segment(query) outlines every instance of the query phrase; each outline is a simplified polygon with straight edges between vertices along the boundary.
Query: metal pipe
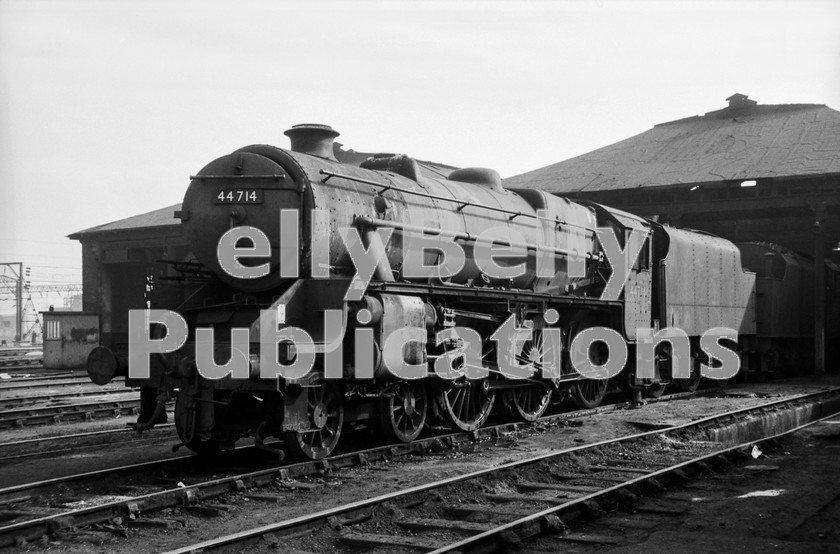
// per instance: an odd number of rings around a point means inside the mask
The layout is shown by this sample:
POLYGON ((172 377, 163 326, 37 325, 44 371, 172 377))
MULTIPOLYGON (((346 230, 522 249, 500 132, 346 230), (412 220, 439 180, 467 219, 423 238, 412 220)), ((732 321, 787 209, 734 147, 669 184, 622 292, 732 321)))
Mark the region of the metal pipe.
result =
POLYGON ((264 175, 198 175, 196 176, 192 175, 188 178, 191 180, 262 180, 266 179, 279 180, 285 180, 286 176, 283 174, 268 174, 264 175))
MULTIPOLYGON (((456 240, 471 242, 478 241, 478 237, 467 232, 458 232, 435 228, 409 224, 375 218, 368 216, 355 216, 354 224, 370 227, 386 227, 398 230, 452 238, 456 240)), ((582 254, 574 251, 546 246, 522 243, 497 239, 492 239, 493 244, 515 248, 519 248, 529 251, 543 251, 571 258, 578 256, 582 256, 590 260, 600 259, 600 254, 587 252, 582 254)))
POLYGON ((376 260, 376 264, 373 275, 374 280, 391 282, 396 281, 389 263, 385 247, 381 238, 373 226, 366 226, 362 234, 362 240, 365 246, 376 260))
POLYGON ((335 173, 323 169, 318 172, 323 175, 328 176, 321 182, 325 185, 331 176, 371 185, 380 188, 378 195, 389 190, 394 190, 402 193, 459 204, 456 209, 459 213, 466 207, 475 207, 492 211, 503 213, 511 216, 509 220, 513 220, 516 217, 525 217, 542 221, 548 221, 554 224, 566 225, 583 229, 594 233, 594 230, 583 226, 556 219, 541 217, 535 214, 530 214, 486 205, 422 192, 414 191, 391 185, 386 185, 373 181, 352 176, 335 173))

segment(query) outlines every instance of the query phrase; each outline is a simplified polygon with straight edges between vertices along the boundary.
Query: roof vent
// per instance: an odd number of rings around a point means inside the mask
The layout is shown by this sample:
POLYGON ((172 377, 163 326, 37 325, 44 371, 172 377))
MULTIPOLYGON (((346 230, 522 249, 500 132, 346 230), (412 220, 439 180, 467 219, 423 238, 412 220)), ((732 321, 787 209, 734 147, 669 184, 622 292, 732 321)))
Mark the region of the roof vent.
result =
POLYGON ((729 103, 729 108, 734 110, 735 109, 747 109, 753 106, 757 105, 757 101, 749 99, 747 95, 736 93, 726 99, 729 103))
POLYGON ((333 142, 335 138, 339 136, 338 132, 328 125, 318 124, 297 124, 283 133, 290 137, 292 151, 308 154, 331 160, 336 161, 333 150, 333 142))
POLYGON ((499 192, 503 192, 501 177, 497 171, 487 168, 474 167, 472 168, 464 168, 455 170, 450 173, 448 178, 453 181, 463 182, 486 186, 499 192))

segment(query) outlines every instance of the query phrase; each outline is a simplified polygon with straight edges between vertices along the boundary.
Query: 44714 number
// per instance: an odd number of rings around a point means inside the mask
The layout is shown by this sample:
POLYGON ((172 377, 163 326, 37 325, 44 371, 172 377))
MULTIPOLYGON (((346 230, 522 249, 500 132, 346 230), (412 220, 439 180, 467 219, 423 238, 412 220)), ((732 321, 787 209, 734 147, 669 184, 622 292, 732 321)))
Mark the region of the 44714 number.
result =
POLYGON ((263 201, 262 190, 227 189, 225 190, 220 190, 214 199, 214 203, 262 203, 263 201))

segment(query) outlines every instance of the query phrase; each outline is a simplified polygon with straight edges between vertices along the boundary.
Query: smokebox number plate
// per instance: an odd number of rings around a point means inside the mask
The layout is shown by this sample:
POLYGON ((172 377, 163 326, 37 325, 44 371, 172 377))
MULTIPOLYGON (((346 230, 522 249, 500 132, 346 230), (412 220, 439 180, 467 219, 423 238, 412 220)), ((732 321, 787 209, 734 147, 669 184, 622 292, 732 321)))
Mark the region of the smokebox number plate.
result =
POLYGON ((250 189, 221 189, 215 194, 214 201, 215 204, 258 204, 263 203, 263 191, 250 189))

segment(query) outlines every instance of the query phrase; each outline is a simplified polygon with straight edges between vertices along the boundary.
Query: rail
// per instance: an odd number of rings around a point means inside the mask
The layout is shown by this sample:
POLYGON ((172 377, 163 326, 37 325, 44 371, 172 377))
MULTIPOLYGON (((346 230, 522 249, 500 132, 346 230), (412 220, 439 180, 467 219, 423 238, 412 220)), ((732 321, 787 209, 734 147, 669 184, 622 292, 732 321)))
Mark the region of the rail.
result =
MULTIPOLYGON (((666 477, 683 478, 685 468, 702 466, 715 457, 727 456, 757 442, 775 439, 837 414, 840 410, 840 388, 828 390, 724 413, 685 424, 574 447, 452 477, 274 523, 176 549, 171 554, 206 552, 233 547, 241 549, 253 541, 267 536, 279 545, 285 536, 293 539, 306 531, 307 536, 339 525, 344 531, 336 537, 343 544, 356 547, 377 548, 411 547, 413 542, 403 541, 395 533, 373 535, 347 532, 346 527, 364 522, 373 517, 373 510, 387 503, 394 505, 398 500, 404 506, 421 506, 427 503, 430 491, 436 491, 438 500, 448 494, 454 499, 462 498, 467 484, 483 491, 488 478, 528 468, 529 479, 539 468, 551 475, 550 465, 566 458, 579 459, 590 454, 595 459, 603 459, 604 448, 622 448, 637 441, 644 441, 656 436, 676 435, 689 432, 702 433, 714 425, 727 425, 740 418, 746 421, 760 413, 776 413, 787 408, 798 416, 783 420, 787 427, 781 432, 768 435, 743 437, 735 446, 716 448, 714 452, 666 463, 666 468, 655 462, 643 468, 618 463, 609 466, 589 464, 591 471, 632 474, 615 485, 603 487, 566 486, 549 483, 523 482, 523 487, 536 491, 545 490, 555 495, 551 498, 525 495, 491 495, 502 501, 551 506, 500 525, 462 527, 459 531, 472 531, 472 537, 450 541, 435 541, 421 537, 414 545, 437 553, 450 552, 493 551, 504 547, 511 536, 517 541, 550 530, 560 531, 563 526, 557 515, 574 511, 584 514, 600 508, 597 502, 620 499, 623 491, 650 483, 662 486, 657 480, 666 477)), ((437 527, 424 530, 452 531, 458 522, 447 520, 445 527, 439 519, 437 527)), ((376 529, 388 528, 387 522, 377 518, 376 529)), ((488 512, 499 511, 491 506, 484 506, 488 512)), ((403 512, 398 508, 389 512, 403 512)), ((765 429, 755 429, 761 434, 765 429)))

